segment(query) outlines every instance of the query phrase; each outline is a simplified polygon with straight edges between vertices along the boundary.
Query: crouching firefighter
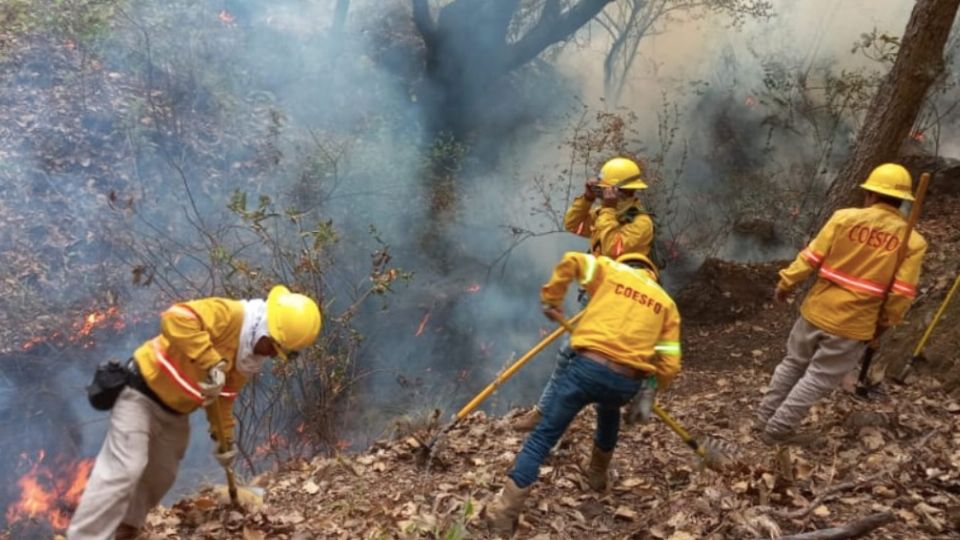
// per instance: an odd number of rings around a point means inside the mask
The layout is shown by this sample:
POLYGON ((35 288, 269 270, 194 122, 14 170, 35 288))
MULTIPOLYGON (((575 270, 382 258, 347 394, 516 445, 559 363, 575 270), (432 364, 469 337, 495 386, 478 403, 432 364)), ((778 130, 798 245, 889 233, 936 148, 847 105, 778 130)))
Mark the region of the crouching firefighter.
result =
POLYGON ((276 357, 287 360, 294 352, 314 344, 323 320, 317 304, 305 295, 292 293, 284 286, 275 286, 266 299, 240 300, 209 298, 175 304, 161 314, 159 335, 141 345, 126 365, 126 383, 112 407, 108 432, 67 533, 71 540, 136 538, 149 510, 160 502, 175 480, 179 464, 188 446, 189 414, 205 406, 212 436, 217 430, 212 428, 219 420, 229 450, 220 453, 215 434, 214 455, 223 466, 228 467, 236 455, 232 405, 239 391, 249 378, 258 372, 267 358, 276 357), (214 417, 219 409, 221 418, 214 417))
MULTIPOLYGON (((596 256, 606 256, 614 259, 628 253, 638 253, 649 257, 654 239, 654 224, 637 195, 639 191, 649 188, 643 179, 643 172, 639 164, 631 159, 617 157, 607 161, 602 167, 597 178, 587 181, 583 193, 575 198, 564 217, 564 226, 567 231, 582 237, 589 239, 589 252, 596 256)), ((544 388, 536 406, 517 420, 513 427, 519 431, 530 431, 540 420, 544 409, 554 394, 555 381, 574 355, 569 343, 565 343, 558 352, 556 368, 544 388)), ((585 305, 588 296, 581 289, 579 301, 585 305)))
POLYGON ((835 389, 864 356, 869 342, 880 337, 887 329, 899 323, 916 295, 922 260, 927 246, 922 236, 914 230, 906 240, 907 222, 899 211, 902 201, 913 201, 911 176, 906 169, 896 164, 884 164, 874 169, 861 187, 866 191, 864 207, 838 210, 789 267, 781 271, 775 294, 777 301, 785 301, 796 286, 814 273, 817 277, 802 306, 801 311, 788 339, 786 356, 777 367, 757 413, 757 423, 762 441, 768 444, 785 443, 805 444, 816 440, 817 432, 801 433, 797 431, 808 411, 817 401, 835 389), (899 249, 903 241, 909 241, 905 250, 899 249))
POLYGON ((680 369, 680 317, 675 303, 659 285, 657 269, 647 256, 635 253, 621 256, 618 260, 571 252, 566 254, 542 289, 541 298, 545 315, 552 320, 562 320, 564 316, 561 306, 569 283, 575 279, 589 292, 591 299, 572 335, 571 342, 575 353, 569 365, 559 373, 555 381, 554 396, 543 411, 543 417, 526 439, 503 489, 487 509, 486 519, 498 534, 512 534, 532 484, 538 478, 540 466, 578 413, 589 404, 597 404, 597 425, 591 457, 582 467, 590 487, 599 491, 606 490, 608 469, 618 437, 621 407, 631 400, 648 378, 656 377, 661 388, 667 386, 680 369))

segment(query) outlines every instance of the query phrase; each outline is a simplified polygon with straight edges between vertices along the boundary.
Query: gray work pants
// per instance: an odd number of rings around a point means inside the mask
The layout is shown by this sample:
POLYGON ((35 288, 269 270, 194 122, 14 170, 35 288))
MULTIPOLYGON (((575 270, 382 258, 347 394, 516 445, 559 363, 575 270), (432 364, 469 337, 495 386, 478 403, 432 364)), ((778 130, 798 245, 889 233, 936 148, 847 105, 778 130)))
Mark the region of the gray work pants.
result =
POLYGON ((189 438, 189 415, 176 415, 164 410, 148 397, 130 388, 124 388, 112 410, 109 429, 77 509, 72 518, 67 534, 68 540, 111 540, 118 526, 122 523, 138 528, 142 527, 149 510, 158 504, 174 483, 180 461, 184 456, 189 438))
POLYGON ((788 339, 786 356, 776 368, 767 392, 761 403, 757 416, 765 431, 773 435, 782 435, 795 431, 800 425, 811 407, 820 399, 839 386, 846 374, 855 368, 863 357, 867 346, 866 342, 841 337, 825 332, 800 317, 796 322, 788 339))

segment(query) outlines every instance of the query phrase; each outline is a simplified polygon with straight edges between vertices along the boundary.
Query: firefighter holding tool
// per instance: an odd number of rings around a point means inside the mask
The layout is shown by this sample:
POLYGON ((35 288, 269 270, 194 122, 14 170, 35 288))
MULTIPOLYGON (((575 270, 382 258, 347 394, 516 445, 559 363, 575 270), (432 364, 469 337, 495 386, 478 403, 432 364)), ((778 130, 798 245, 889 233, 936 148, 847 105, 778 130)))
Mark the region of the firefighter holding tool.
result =
POLYGON ((289 358, 297 351, 313 344, 321 328, 322 318, 317 304, 305 295, 292 293, 285 286, 275 286, 266 299, 240 300, 209 298, 178 303, 161 313, 159 335, 142 344, 124 367, 124 380, 112 402, 108 432, 67 533, 70 540, 136 538, 150 509, 159 503, 174 482, 189 439, 189 414, 204 406, 211 426, 218 426, 226 441, 215 441, 215 456, 224 468, 228 467, 236 455, 232 406, 237 394, 250 377, 257 373, 268 357, 289 358))
POLYGON ((760 439, 767 444, 790 443, 804 444, 816 440, 816 432, 802 433, 797 431, 810 408, 837 387, 864 356, 869 343, 900 322, 916 295, 922 260, 928 244, 916 230, 905 239, 909 224, 900 211, 901 202, 914 200, 911 175, 904 167, 893 163, 877 166, 860 187, 866 192, 864 207, 836 211, 813 240, 781 274, 774 296, 784 302, 795 287, 809 277, 816 274, 816 281, 807 295, 788 339, 786 355, 777 367, 757 413, 757 425, 760 439))
POLYGON ((636 253, 624 254, 616 261, 606 257, 570 252, 557 265, 549 282, 543 286, 541 296, 544 312, 549 319, 563 321, 562 302, 569 284, 575 280, 589 292, 591 298, 572 334, 571 343, 574 353, 569 365, 553 380, 555 394, 543 411, 541 420, 527 437, 502 490, 487 508, 486 520, 498 534, 510 534, 514 530, 525 501, 539 474, 539 468, 577 414, 590 403, 597 405, 597 427, 591 455, 582 468, 590 487, 600 491, 606 490, 608 470, 618 438, 621 415, 620 408, 634 397, 648 378, 658 379, 661 387, 667 386, 679 371, 681 362, 680 317, 675 303, 658 284, 658 271, 647 256, 636 253))

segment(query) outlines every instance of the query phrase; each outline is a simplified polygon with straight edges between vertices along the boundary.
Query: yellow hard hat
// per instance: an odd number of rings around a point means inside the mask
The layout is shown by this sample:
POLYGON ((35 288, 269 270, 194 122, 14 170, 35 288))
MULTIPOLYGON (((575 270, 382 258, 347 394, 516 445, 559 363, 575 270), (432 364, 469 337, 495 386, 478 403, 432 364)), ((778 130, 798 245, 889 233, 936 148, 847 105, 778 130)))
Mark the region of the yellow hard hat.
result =
POLYGON ((659 281, 659 271, 657 267, 649 257, 643 254, 635 252, 630 253, 626 253, 620 256, 616 260, 617 262, 625 264, 629 262, 640 262, 646 266, 654 275, 655 279, 659 281))
POLYGON ((912 179, 910 174, 907 169, 900 165, 892 163, 886 163, 875 168, 870 174, 865 182, 859 186, 866 190, 893 197, 909 201, 915 201, 912 192, 912 179))
POLYGON ((599 185, 605 187, 616 187, 620 189, 630 190, 645 189, 649 186, 641 178, 642 172, 640 166, 633 160, 620 157, 616 157, 606 162, 602 167, 599 176, 599 185))
POLYGON ((267 299, 267 326, 270 337, 277 346, 275 347, 280 357, 287 360, 290 353, 306 347, 313 343, 318 335, 322 325, 322 315, 316 303, 310 298, 304 295, 290 292, 285 286, 277 285, 271 289, 267 299))

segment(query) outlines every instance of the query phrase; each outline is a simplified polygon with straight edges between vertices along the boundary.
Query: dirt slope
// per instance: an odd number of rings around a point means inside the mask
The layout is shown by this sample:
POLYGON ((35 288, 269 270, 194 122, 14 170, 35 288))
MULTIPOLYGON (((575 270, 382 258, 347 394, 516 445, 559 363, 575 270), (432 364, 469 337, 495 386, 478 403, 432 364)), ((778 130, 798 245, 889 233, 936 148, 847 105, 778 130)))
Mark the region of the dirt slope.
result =
MULTIPOLYGON (((866 406, 843 394, 815 409, 811 421, 827 429, 823 447, 779 452, 754 442, 748 418, 768 369, 741 365, 734 371, 689 371, 675 393, 665 396, 664 405, 684 423, 737 445, 741 464, 721 473, 700 470, 690 451, 660 422, 625 428, 614 462, 615 480, 609 494, 594 494, 581 482, 576 463, 589 451, 594 416, 589 412, 579 418, 543 470, 522 520, 521 538, 750 538, 780 530, 788 533, 842 524, 879 512, 891 512, 895 520, 872 538, 948 537, 960 531, 960 404, 941 395, 931 379, 903 390, 893 388, 890 397, 866 406), (853 485, 814 505, 817 495, 851 481, 853 485), (776 516, 777 511, 802 513, 795 520, 776 516)), ((500 485, 522 438, 509 429, 510 417, 489 419, 478 413, 451 433, 430 471, 417 466, 413 457, 416 445, 411 438, 377 444, 364 455, 323 458, 291 464, 288 470, 257 479, 268 490, 267 505, 262 511, 246 516, 217 505, 206 493, 150 515, 150 538, 437 538, 488 537, 478 526, 477 516, 500 485)))
MULTIPOLYGON (((822 444, 807 449, 771 449, 755 441, 751 428, 752 413, 780 355, 798 306, 774 306, 767 301, 779 264, 739 265, 714 260, 704 266, 694 283, 677 297, 685 310, 685 372, 661 401, 684 425, 732 444, 737 450, 737 464, 721 472, 701 470, 691 452, 660 421, 624 428, 615 458, 613 488, 606 494, 592 493, 580 479, 577 464, 589 451, 594 417, 590 410, 579 417, 544 468, 523 516, 519 538, 760 538, 843 525, 879 513, 890 513, 892 522, 868 534, 868 538, 954 538, 960 535, 960 404, 925 365, 908 387, 884 385, 885 393, 867 404, 840 390, 815 408, 807 422, 823 430, 822 444)), ((266 506, 247 516, 220 505, 206 491, 150 515, 147 538, 293 538, 488 538, 477 517, 502 483, 523 438, 508 428, 514 413, 502 419, 475 414, 450 434, 429 471, 417 465, 414 457, 417 444, 409 432, 375 445, 367 453, 291 463, 285 470, 262 475, 253 482, 267 489, 266 506)), ((953 278, 960 260, 960 198, 946 194, 931 201, 921 230, 931 243, 920 298, 906 325, 887 339, 884 351, 888 358, 900 356, 913 345, 953 278)), ((952 311, 930 346, 931 366, 954 366, 958 349, 948 347, 960 334, 952 311)))

